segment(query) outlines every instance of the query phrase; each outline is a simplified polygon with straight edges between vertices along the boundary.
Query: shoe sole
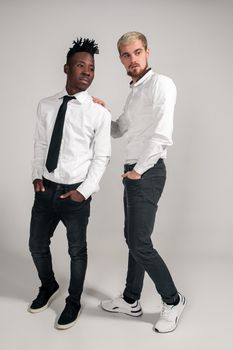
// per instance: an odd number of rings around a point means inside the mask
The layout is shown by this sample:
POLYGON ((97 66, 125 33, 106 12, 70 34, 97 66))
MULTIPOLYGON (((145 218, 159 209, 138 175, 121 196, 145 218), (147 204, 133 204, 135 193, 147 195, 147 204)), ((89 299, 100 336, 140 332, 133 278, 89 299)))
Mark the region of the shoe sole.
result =
POLYGON ((165 331, 159 331, 158 329, 154 328, 154 332, 155 331, 158 333, 162 333, 160 334, 165 333, 169 333, 174 331, 177 327, 181 316, 187 303, 186 299, 183 295, 184 299, 184 301, 183 308, 179 316, 178 318, 177 316, 177 319, 175 327, 173 329, 165 331))
POLYGON ((38 313, 43 311, 47 309, 50 305, 53 300, 58 293, 59 291, 59 289, 57 289, 52 295, 49 299, 47 303, 47 304, 40 308, 34 309, 30 308, 29 306, 28 311, 29 312, 35 314, 33 313, 38 313))
POLYGON ((79 311, 79 312, 76 319, 72 322, 68 324, 62 325, 61 325, 57 323, 55 326, 56 329, 59 330, 65 330, 70 328, 74 326, 77 322, 82 310, 82 307, 79 311))
POLYGON ((102 309, 105 311, 113 313, 121 313, 134 317, 138 317, 142 315, 144 313, 141 310, 136 312, 128 312, 123 309, 119 308, 117 310, 107 309, 102 305, 102 303, 100 304, 102 309))

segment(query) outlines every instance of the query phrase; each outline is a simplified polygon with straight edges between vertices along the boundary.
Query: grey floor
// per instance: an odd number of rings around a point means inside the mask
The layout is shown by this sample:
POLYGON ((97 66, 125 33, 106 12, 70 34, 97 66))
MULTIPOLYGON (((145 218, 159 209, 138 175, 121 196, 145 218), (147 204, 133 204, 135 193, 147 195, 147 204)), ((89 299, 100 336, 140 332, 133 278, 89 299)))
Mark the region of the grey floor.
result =
POLYGON ((123 315, 107 313, 100 309, 99 304, 101 300, 121 293, 124 283, 126 256, 126 250, 109 253, 104 249, 96 254, 95 247, 91 246, 89 250, 89 262, 82 302, 83 308, 78 323, 72 328, 66 331, 59 331, 54 328, 55 321, 63 308, 68 281, 69 267, 69 262, 61 248, 54 248, 54 266, 61 289, 60 293, 49 309, 39 314, 31 314, 27 312, 28 304, 37 292, 38 281, 28 251, 18 253, 5 250, 1 252, 0 328, 1 336, 0 346, 1 350, 26 349, 48 349, 52 350, 69 349, 89 350, 94 349, 118 349, 122 350, 129 349, 183 349, 187 350, 198 349, 216 349, 231 350, 233 346, 232 298, 233 292, 232 274, 233 260, 226 256, 211 256, 207 258, 199 255, 185 256, 167 256, 166 260, 179 288, 187 297, 187 306, 175 332, 168 334, 158 334, 153 331, 153 324, 158 317, 161 305, 159 297, 155 291, 150 279, 146 276, 141 300, 143 307, 144 315, 138 318, 123 315))

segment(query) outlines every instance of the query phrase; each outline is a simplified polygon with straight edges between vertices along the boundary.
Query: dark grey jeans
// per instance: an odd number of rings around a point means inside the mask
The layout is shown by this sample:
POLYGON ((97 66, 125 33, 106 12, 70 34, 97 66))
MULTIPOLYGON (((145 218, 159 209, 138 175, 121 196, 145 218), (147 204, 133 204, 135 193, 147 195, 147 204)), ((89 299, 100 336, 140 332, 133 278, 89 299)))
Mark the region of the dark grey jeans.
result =
MULTIPOLYGON (((178 293, 168 269, 161 257, 154 248, 151 239, 151 235, 153 231, 158 202, 162 193, 166 179, 166 168, 163 160, 160 159, 155 166, 146 171, 139 180, 131 180, 127 178, 123 178, 124 190, 124 200, 125 222, 124 233, 129 250, 128 261, 128 269, 126 281, 126 286, 123 294, 128 297, 135 300, 140 299, 143 283, 145 271, 146 271, 154 283, 157 290, 164 302, 171 304, 178 299, 178 293)), ((125 172, 132 170, 134 165, 125 165, 125 172)))
POLYGON ((86 230, 90 213, 90 205, 91 197, 81 203, 76 202, 68 198, 64 199, 58 198, 63 194, 78 187, 79 183, 71 185, 63 185, 54 183, 44 179, 45 192, 36 192, 31 219, 29 246, 35 266, 36 266, 41 283, 44 287, 51 290, 53 288, 55 280, 52 264, 52 259, 50 251, 50 245, 53 234, 59 222, 62 221, 67 230, 68 250, 71 259, 70 270, 70 276, 69 295, 67 299, 79 304, 83 287, 87 264, 87 253, 86 230))

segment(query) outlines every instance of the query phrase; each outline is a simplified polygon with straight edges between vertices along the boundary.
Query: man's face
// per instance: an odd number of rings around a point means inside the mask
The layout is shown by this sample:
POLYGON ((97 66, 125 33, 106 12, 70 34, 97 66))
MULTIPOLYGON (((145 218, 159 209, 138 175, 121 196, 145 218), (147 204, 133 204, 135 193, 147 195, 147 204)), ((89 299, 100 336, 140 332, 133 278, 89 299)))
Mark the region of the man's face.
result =
POLYGON ((84 52, 78 52, 73 55, 69 60, 67 64, 65 64, 64 69, 64 70, 67 75, 67 86, 72 89, 78 91, 76 92, 84 91, 90 86, 94 78, 94 72, 95 68, 94 63, 94 59, 92 55, 88 53, 84 52))
POLYGON ((148 63, 149 49, 145 49, 143 45, 141 40, 138 39, 133 42, 129 44, 120 46, 120 59, 126 70, 128 75, 132 77, 135 80, 141 76, 146 69, 148 65, 148 63))

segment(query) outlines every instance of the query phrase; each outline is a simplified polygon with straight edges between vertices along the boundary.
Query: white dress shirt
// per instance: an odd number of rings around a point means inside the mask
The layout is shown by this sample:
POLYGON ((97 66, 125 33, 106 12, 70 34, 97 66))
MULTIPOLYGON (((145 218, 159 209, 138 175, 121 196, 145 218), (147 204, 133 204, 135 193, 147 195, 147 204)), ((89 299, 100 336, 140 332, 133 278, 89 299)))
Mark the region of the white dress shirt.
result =
POLYGON ((42 177, 54 182, 62 184, 71 184, 83 182, 77 189, 86 199, 95 192, 99 191, 99 182, 105 170, 110 158, 111 152, 110 134, 111 116, 107 109, 93 102, 91 96, 85 91, 73 95, 76 99, 70 100, 67 105, 61 145, 57 168, 51 173, 48 172, 45 165, 51 137, 59 108, 62 103, 63 96, 68 94, 65 88, 63 91, 51 97, 46 98, 40 101, 38 107, 35 135, 33 169, 32 179, 42 179, 42 177))
POLYGON ((155 165, 159 158, 166 158, 167 150, 167 146, 172 145, 173 117, 176 100, 176 87, 172 80, 166 76, 155 73, 150 69, 147 73, 136 82, 131 84, 131 91, 128 97, 125 105, 123 114, 114 122, 112 122, 111 133, 113 137, 120 137, 126 133, 127 138, 127 142, 125 159, 125 163, 130 164, 136 163, 134 169, 137 173, 142 174, 147 170, 155 165))

